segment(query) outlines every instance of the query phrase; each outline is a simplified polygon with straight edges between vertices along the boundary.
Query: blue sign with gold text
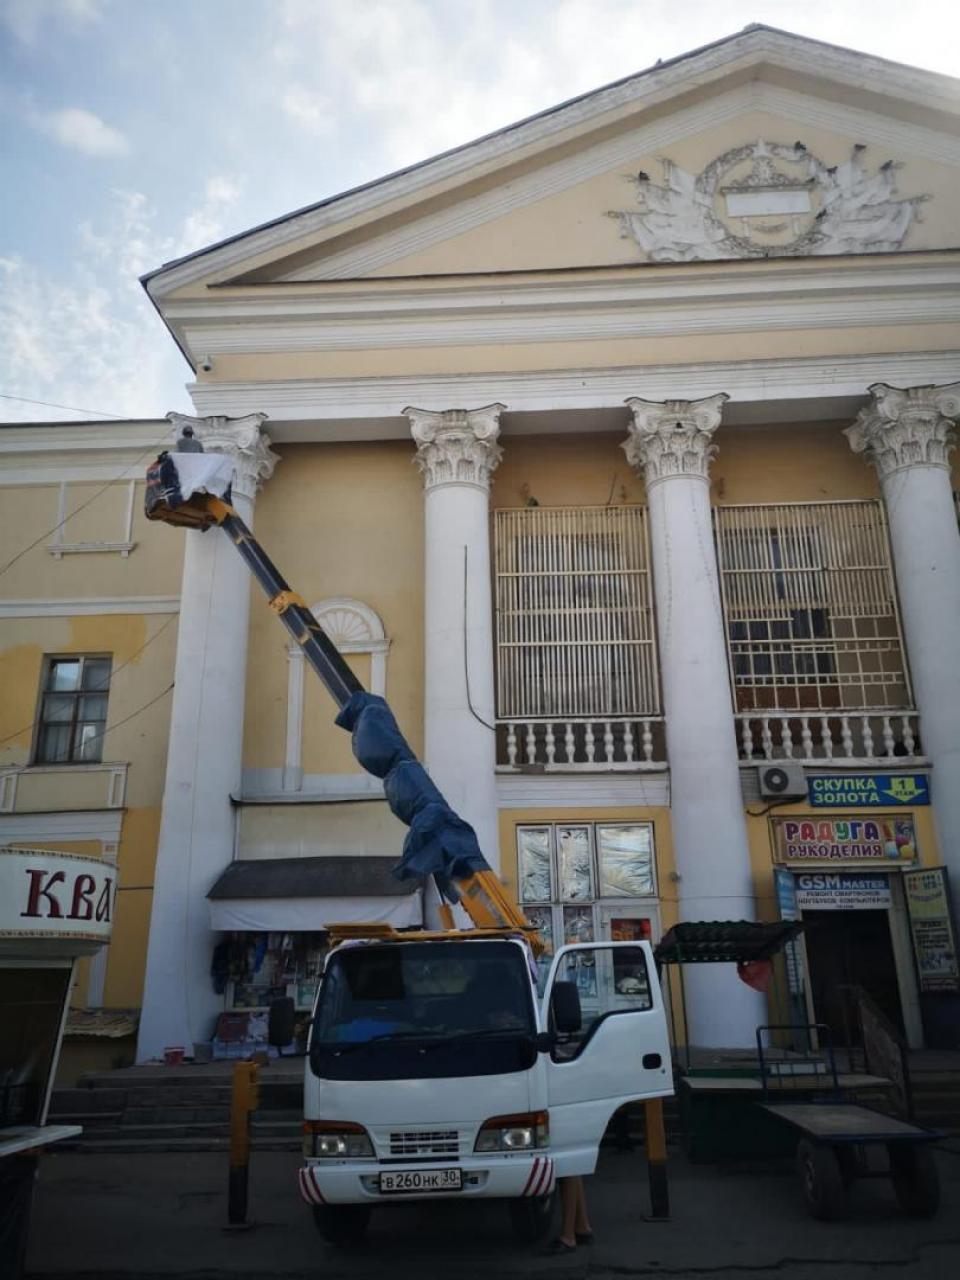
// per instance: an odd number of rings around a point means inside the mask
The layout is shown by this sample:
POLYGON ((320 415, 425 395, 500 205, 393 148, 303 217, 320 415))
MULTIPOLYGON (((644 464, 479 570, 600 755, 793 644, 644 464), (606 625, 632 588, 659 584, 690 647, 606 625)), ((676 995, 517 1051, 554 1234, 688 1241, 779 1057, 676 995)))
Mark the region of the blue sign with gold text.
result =
POLYGON ((853 808, 887 807, 893 805, 925 806, 930 804, 929 781, 924 775, 914 774, 832 774, 808 777, 808 795, 811 806, 853 808))

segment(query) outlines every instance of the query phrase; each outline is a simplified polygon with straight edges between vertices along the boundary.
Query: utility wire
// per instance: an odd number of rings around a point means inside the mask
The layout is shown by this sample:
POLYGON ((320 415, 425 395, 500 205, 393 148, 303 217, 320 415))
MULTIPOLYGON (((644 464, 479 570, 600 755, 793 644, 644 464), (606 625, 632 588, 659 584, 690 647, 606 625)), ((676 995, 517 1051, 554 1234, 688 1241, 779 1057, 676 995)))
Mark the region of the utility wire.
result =
MULTIPOLYGON (((129 420, 131 415, 117 415, 109 412, 66 405, 54 402, 48 402, 0 392, 0 399, 7 400, 53 408, 63 409, 71 412, 93 414, 98 416, 120 420, 129 420)), ((20 425, 16 423, 5 425, 20 425)), ((22 425, 36 425, 23 423, 22 425)))
MULTIPOLYGON (((156 640, 176 618, 178 614, 171 614, 155 632, 124 662, 111 671, 111 684, 116 675, 132 664, 138 656, 156 640)), ((34 726, 35 720, 30 723, 0 739, 0 747, 8 742, 31 730, 34 726)))

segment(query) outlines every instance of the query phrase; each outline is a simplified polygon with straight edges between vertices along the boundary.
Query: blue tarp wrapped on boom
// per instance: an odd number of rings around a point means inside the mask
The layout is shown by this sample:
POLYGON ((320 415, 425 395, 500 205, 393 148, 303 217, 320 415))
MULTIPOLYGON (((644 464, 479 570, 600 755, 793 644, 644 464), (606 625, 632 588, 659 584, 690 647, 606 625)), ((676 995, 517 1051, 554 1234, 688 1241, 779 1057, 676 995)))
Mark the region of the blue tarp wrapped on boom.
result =
POLYGON ((364 691, 354 693, 336 718, 336 724, 352 732, 352 752, 365 770, 383 779, 386 797, 393 815, 409 827, 400 861, 393 870, 400 879, 433 875, 446 880, 464 878, 489 868, 472 827, 453 812, 405 740, 387 703, 383 698, 364 691))

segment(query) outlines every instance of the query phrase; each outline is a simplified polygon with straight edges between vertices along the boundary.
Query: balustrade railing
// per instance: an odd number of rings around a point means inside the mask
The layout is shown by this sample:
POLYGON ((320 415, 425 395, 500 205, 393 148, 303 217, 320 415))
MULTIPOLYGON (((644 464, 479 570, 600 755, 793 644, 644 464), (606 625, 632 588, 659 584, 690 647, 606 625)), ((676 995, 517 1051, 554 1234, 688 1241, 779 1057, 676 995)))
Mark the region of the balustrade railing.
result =
POLYGON ((666 752, 663 717, 622 717, 598 719, 532 719, 499 721, 497 728, 497 766, 503 770, 610 771, 632 771, 665 768, 666 752))
POLYGON ((741 759, 754 760, 793 759, 800 761, 869 761, 903 759, 915 760, 922 757, 917 713, 911 710, 851 711, 785 715, 778 712, 743 712, 736 715, 738 748, 741 759))

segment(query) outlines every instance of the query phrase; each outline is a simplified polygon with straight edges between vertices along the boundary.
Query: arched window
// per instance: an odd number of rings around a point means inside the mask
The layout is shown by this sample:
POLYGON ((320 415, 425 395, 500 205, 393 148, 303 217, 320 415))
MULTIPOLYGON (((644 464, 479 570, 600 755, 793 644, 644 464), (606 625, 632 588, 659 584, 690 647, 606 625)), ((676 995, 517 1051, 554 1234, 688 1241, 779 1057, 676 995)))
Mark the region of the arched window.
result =
MULTIPOLYGON (((385 697, 386 685, 386 663, 389 644, 381 619, 372 608, 359 600, 347 597, 332 597, 312 605, 312 612, 339 651, 345 654, 368 654, 370 658, 370 692, 385 697)), ((298 645, 288 647, 287 727, 285 761, 282 786, 284 791, 299 791, 302 785, 302 753, 305 656, 298 645)))

